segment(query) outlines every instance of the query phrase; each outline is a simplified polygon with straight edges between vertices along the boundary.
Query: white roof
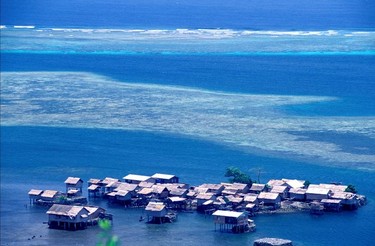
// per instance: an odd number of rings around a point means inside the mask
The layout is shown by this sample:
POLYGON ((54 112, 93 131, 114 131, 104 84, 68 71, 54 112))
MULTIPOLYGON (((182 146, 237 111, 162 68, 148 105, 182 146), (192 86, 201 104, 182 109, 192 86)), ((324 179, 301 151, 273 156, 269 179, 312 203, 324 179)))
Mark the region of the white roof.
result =
POLYGON ((100 186, 93 184, 89 186, 88 189, 89 190, 95 190, 99 188, 100 186))
POLYGON ((74 185, 81 181, 82 182, 83 182, 82 179, 81 179, 77 177, 68 177, 65 181, 64 183, 66 184, 70 184, 74 185))
POLYGON ((124 180, 130 180, 141 181, 145 181, 149 179, 150 177, 151 176, 138 175, 132 174, 128 174, 128 175, 123 177, 124 180))
POLYGON ((325 188, 311 187, 311 185, 310 185, 307 190, 306 193, 307 194, 318 194, 325 195, 329 194, 330 190, 325 188))
POLYGON ((284 191, 288 188, 285 186, 280 186, 276 185, 272 187, 271 192, 274 193, 281 193, 286 192, 284 191))
MULTIPOLYGON (((82 206, 75 206, 67 205, 55 204, 45 213, 50 214, 58 215, 69 216, 74 217, 78 215, 82 209, 86 209, 82 206)), ((85 210, 88 212, 90 212, 86 210, 88 209, 85 210)))
POLYGON ((286 184, 293 188, 303 188, 304 186, 305 181, 301 180, 295 180, 297 179, 292 180, 288 179, 284 179, 284 180, 286 183, 286 184))
POLYGON ((42 197, 53 198, 58 192, 59 191, 51 190, 44 190, 42 194, 41 195, 42 197))
POLYGON ((169 197, 168 199, 173 202, 178 202, 187 200, 185 199, 187 198, 175 197, 169 197))
POLYGON ((285 184, 285 181, 283 180, 271 179, 273 180, 269 180, 269 183, 268 181, 267 185, 272 186, 281 186, 285 184))
POLYGON ((214 212, 213 215, 214 216, 230 217, 237 218, 245 214, 243 213, 245 212, 240 212, 228 211, 222 210, 218 210, 214 212))
POLYGON ((348 186, 344 185, 327 184, 326 184, 319 184, 319 186, 323 188, 333 190, 331 191, 341 192, 345 192, 345 191, 348 186))
POLYGON ((147 211, 162 211, 165 207, 166 206, 162 203, 158 202, 149 202, 145 209, 147 211))
POLYGON ((174 177, 175 177, 175 175, 163 174, 157 173, 153 175, 150 177, 157 179, 164 179, 168 180, 174 177))
POLYGON ((33 195, 38 196, 42 194, 43 190, 31 189, 28 193, 29 195, 33 195))

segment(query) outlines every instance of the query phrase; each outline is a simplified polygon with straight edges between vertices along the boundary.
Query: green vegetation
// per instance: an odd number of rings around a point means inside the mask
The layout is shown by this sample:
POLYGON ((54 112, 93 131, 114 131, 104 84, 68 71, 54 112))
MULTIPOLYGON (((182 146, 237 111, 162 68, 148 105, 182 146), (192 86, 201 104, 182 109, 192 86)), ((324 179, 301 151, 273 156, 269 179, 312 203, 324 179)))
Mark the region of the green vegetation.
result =
POLYGON ((237 183, 242 183, 252 185, 253 182, 250 177, 239 169, 235 167, 231 166, 226 169, 225 177, 232 177, 228 180, 232 183, 236 182, 237 183))
POLYGON ((99 246, 118 246, 120 245, 119 240, 117 236, 111 234, 111 227, 112 229, 111 223, 109 220, 105 219, 102 220, 99 220, 99 227, 104 231, 99 234, 100 242, 96 245, 99 246))
POLYGON ((68 200, 69 199, 65 196, 61 196, 57 198, 57 202, 60 204, 67 204, 68 200))
POLYGON ((350 184, 349 184, 347 188, 346 187, 345 192, 357 193, 357 191, 354 185, 350 184))
POLYGON ((304 187, 306 187, 306 188, 312 183, 309 181, 307 179, 304 183, 304 187))

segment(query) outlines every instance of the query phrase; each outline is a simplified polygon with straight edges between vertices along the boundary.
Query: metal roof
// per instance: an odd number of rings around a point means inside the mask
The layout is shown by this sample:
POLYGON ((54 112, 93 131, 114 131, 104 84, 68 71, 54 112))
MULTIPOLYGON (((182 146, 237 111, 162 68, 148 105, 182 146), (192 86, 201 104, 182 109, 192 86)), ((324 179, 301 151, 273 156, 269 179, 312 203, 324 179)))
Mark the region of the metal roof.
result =
POLYGON ((312 188, 311 185, 310 185, 307 190, 306 193, 307 194, 318 194, 325 195, 329 194, 330 190, 325 188, 315 187, 313 186, 312 188))
POLYGON ((165 209, 165 205, 163 203, 155 202, 149 202, 145 209, 147 211, 163 211, 161 210, 165 209))
POLYGON ((76 177, 68 177, 65 181, 64 183, 66 184, 70 184, 74 185, 81 181, 82 182, 84 181, 80 178, 76 177))
POLYGON ((88 183, 94 184, 98 184, 103 180, 99 179, 92 178, 90 179, 89 179, 88 183))
POLYGON ((89 190, 95 190, 99 188, 100 186, 93 184, 89 186, 88 189, 89 190))
POLYGON ((285 186, 273 186, 271 190, 271 192, 276 193, 281 193, 285 192, 285 190, 289 187, 285 186))
POLYGON ((228 211, 222 210, 218 210, 216 211, 211 215, 216 216, 227 217, 238 218, 245 215, 245 212, 240 212, 228 211))
POLYGON ((258 199, 263 199, 276 200, 279 195, 279 193, 263 192, 261 192, 258 197, 258 199))
POLYGON ((89 211, 82 206, 74 206, 68 205, 54 204, 46 213, 48 214, 61 215, 65 216, 74 217, 78 215, 82 209, 85 209, 88 214, 89 211))
POLYGON ((130 180, 141 181, 139 182, 145 181, 151 178, 150 177, 150 176, 139 175, 133 174, 128 174, 128 175, 123 177, 124 180, 130 180))
POLYGON ((58 193, 58 191, 52 190, 44 190, 42 194, 41 193, 41 197, 52 198, 58 193))
POLYGON ((289 193, 298 194, 302 194, 300 195, 305 194, 306 194, 307 189, 306 191, 306 189, 298 188, 291 188, 289 191, 289 193))
POLYGON ((33 195, 38 196, 41 194, 42 194, 43 190, 31 189, 28 193, 29 195, 33 195))
POLYGON ((175 197, 169 197, 168 199, 173 202, 179 202, 187 200, 185 199, 187 198, 175 197))
POLYGON ((304 186, 305 181, 304 180, 300 180, 292 179, 294 180, 288 179, 283 179, 286 183, 289 186, 293 188, 303 188, 304 186))
POLYGON ((123 183, 119 183, 117 187, 116 186, 115 191, 121 191, 119 190, 130 191, 134 191, 137 187, 137 185, 135 184, 123 183))
POLYGON ((255 191, 260 191, 264 189, 265 188, 265 184, 252 184, 252 187, 251 185, 250 190, 255 191))
POLYGON ((168 180, 173 178, 177 176, 174 175, 164 174, 157 173, 153 175, 150 177, 157 179, 163 179, 168 180))
POLYGON ((124 190, 120 190, 116 192, 116 196, 120 196, 124 197, 130 192, 125 190, 124 190))
POLYGON ((152 193, 153 193, 153 189, 151 188, 144 188, 140 190, 136 193, 143 195, 148 195, 152 193))

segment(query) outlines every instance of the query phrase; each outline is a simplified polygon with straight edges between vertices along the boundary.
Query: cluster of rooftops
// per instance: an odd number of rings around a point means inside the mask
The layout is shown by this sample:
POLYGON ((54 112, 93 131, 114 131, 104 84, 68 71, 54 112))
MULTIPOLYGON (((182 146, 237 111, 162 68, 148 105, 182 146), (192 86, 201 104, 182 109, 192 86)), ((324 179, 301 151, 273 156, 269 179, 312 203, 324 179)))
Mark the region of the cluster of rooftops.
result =
MULTIPOLYGON (((364 197, 347 191, 348 186, 339 184, 309 184, 305 180, 289 179, 273 179, 263 184, 255 183, 251 185, 239 183, 229 183, 203 184, 195 186, 179 182, 179 178, 174 175, 156 173, 151 176, 129 174, 120 179, 108 177, 101 179, 89 179, 87 189, 89 198, 96 197, 102 199, 106 199, 110 202, 136 207, 145 207, 148 222, 170 222, 171 218, 169 210, 195 210, 209 214, 213 214, 215 218, 215 224, 225 221, 216 218, 225 216, 229 217, 238 216, 237 220, 245 214, 251 216, 260 211, 269 210, 276 210, 282 208, 283 204, 290 204, 296 202, 308 204, 317 203, 324 209, 337 211, 343 208, 355 209, 362 204, 364 197)), ((105 210, 101 208, 99 213, 92 213, 94 207, 85 205, 87 201, 82 195, 84 181, 76 177, 68 177, 65 181, 66 189, 65 193, 51 190, 37 190, 33 189, 29 192, 30 202, 41 204, 53 205, 47 213, 49 217, 49 224, 59 228, 70 226, 56 222, 55 216, 64 214, 71 217, 75 214, 86 218, 85 222, 95 221, 101 216, 105 216, 105 210), (58 206, 71 206, 64 208, 58 206)), ((87 224, 81 224, 84 228, 87 224)))

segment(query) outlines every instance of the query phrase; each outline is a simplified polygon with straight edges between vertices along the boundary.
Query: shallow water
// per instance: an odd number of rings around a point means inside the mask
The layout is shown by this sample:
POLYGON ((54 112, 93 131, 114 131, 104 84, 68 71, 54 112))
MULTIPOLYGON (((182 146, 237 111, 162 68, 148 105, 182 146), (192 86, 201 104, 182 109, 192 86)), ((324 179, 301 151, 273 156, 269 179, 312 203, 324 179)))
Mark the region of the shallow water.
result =
POLYGON ((258 228, 255 233, 241 235, 223 234, 215 231, 212 218, 193 213, 180 214, 176 224, 153 225, 137 222, 143 211, 136 209, 127 209, 98 201, 91 201, 108 209, 114 216, 114 231, 125 245, 146 245, 152 242, 161 245, 171 242, 186 245, 224 245, 230 244, 237 245, 250 244, 254 239, 269 236, 288 238, 300 245, 350 245, 355 244, 370 245, 373 239, 375 194, 371 188, 374 184, 372 172, 313 165, 274 158, 253 155, 208 142, 184 138, 172 135, 116 130, 94 129, 74 129, 42 127, 2 127, 1 149, 2 177, 2 219, 2 241, 12 245, 64 245, 68 244, 81 245, 91 245, 95 243, 98 229, 94 228, 77 232, 69 232, 50 230, 41 222, 46 221, 45 208, 25 206, 28 202, 27 193, 30 188, 44 189, 48 188, 64 190, 63 182, 68 175, 81 177, 85 180, 110 176, 120 178, 129 173, 136 173, 150 175, 156 172, 173 173, 181 177, 181 181, 195 185, 206 182, 221 182, 227 180, 223 176, 226 166, 235 165, 248 172, 256 179, 257 171, 261 170, 260 181, 264 182, 272 178, 293 178, 308 179, 312 182, 339 182, 355 184, 359 191, 368 196, 369 204, 354 212, 328 213, 320 217, 303 214, 261 215, 254 218, 258 228), (351 233, 342 234, 350 225, 351 233), (26 240, 35 234, 37 239, 26 240), (341 237, 331 237, 332 233, 341 237))

